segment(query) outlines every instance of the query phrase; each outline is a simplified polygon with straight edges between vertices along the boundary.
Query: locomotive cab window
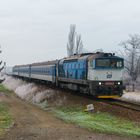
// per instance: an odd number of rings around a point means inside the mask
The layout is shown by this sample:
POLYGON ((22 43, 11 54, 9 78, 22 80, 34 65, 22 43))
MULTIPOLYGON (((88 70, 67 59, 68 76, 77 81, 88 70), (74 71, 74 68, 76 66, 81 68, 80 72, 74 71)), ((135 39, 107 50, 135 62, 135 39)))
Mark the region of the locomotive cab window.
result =
POLYGON ((97 59, 96 62, 96 67, 109 67, 110 65, 110 60, 108 59, 97 59))
POLYGON ((103 58, 101 59, 96 59, 96 67, 94 68, 113 68, 114 69, 123 68, 123 59, 112 59, 114 58, 110 59, 103 58))

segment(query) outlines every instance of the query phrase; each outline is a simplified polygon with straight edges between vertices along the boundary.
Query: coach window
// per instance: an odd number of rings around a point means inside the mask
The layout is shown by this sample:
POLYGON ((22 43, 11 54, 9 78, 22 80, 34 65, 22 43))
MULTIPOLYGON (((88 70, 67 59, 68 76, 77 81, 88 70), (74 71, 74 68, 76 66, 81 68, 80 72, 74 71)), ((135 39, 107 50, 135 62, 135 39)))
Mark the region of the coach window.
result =
POLYGON ((93 62, 94 61, 90 60, 90 67, 93 67, 93 62))
POLYGON ((86 64, 84 62, 83 67, 86 68, 86 64))
POLYGON ((76 69, 78 69, 78 63, 76 63, 76 69))
POLYGON ((66 63, 66 69, 68 69, 68 65, 66 63))
POLYGON ((72 63, 72 69, 74 69, 74 63, 72 63))
POLYGON ((66 69, 68 69, 68 64, 66 64, 66 69))
POLYGON ((83 68, 83 64, 82 62, 80 68, 82 69, 83 68))
POLYGON ((75 62, 74 67, 76 70, 76 64, 75 62))
POLYGON ((79 62, 78 67, 80 70, 80 64, 79 62))
POLYGON ((67 70, 68 68, 68 63, 67 65, 67 70))
POLYGON ((68 64, 66 64, 66 69, 68 69, 68 64))

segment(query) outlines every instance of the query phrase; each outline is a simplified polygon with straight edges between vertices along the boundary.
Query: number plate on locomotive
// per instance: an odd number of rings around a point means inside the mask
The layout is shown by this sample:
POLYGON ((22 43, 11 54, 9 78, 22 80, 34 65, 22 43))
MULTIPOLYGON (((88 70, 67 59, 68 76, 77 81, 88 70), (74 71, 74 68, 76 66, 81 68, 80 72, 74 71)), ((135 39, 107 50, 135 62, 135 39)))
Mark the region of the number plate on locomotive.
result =
POLYGON ((105 82, 105 85, 114 85, 114 82, 105 82))

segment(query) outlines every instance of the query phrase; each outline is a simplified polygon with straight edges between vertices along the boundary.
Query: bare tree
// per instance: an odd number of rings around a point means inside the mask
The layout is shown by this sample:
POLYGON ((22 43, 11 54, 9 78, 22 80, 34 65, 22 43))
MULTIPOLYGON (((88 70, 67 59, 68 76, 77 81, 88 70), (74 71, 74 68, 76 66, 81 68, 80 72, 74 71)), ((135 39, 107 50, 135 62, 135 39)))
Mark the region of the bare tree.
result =
POLYGON ((83 51, 83 44, 81 39, 81 35, 77 35, 76 30, 76 25, 72 25, 74 24, 70 25, 70 31, 68 36, 67 51, 68 56, 71 56, 75 54, 81 54, 83 51))
POLYGON ((76 54, 78 54, 82 53, 83 45, 81 38, 81 35, 77 35, 76 38, 76 54))
POLYGON ((140 74, 140 36, 137 34, 133 34, 135 35, 129 35, 129 39, 126 41, 121 42, 120 44, 123 48, 122 56, 123 54, 125 61, 125 67, 128 74, 131 78, 131 79, 134 84, 134 80, 135 82, 140 74))
POLYGON ((76 29, 76 25, 70 25, 70 31, 68 37, 67 49, 67 53, 69 57, 70 56, 74 54, 75 43, 76 29))

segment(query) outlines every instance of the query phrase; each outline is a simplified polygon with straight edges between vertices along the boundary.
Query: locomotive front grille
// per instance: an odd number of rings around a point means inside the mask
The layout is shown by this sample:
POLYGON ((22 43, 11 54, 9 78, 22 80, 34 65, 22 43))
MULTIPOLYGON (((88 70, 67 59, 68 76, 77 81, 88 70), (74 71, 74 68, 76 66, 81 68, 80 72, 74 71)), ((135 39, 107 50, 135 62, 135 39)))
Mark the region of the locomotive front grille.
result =
POLYGON ((101 96, 105 95, 109 96, 112 95, 116 95, 121 96, 122 94, 123 89, 122 86, 122 82, 120 81, 111 81, 107 82, 109 81, 105 82, 107 81, 100 82, 94 81, 96 82, 92 82, 92 86, 91 87, 93 88, 89 88, 93 91, 90 93, 94 93, 92 94, 96 96, 101 96))

